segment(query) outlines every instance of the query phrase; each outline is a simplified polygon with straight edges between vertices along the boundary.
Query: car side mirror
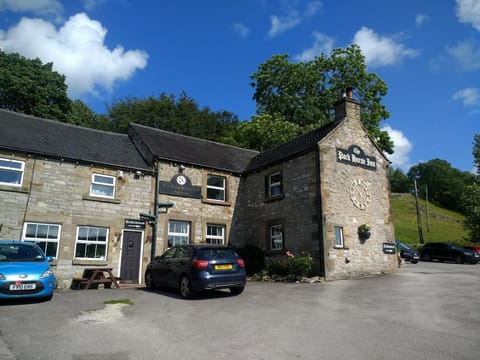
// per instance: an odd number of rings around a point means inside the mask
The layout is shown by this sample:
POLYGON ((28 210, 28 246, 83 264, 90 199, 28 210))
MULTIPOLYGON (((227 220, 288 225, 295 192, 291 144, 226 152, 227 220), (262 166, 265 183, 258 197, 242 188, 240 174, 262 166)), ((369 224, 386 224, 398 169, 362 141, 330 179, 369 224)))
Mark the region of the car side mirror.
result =
POLYGON ((54 260, 52 256, 47 256, 46 258, 48 262, 52 262, 54 260))

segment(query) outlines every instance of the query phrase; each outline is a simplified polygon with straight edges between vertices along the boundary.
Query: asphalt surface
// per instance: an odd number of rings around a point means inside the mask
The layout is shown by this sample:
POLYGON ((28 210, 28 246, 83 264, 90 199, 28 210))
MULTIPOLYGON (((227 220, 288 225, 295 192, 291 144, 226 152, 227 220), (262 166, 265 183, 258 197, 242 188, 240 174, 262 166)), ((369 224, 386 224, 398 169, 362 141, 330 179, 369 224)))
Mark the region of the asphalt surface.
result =
POLYGON ((193 300, 181 300, 175 292, 135 289, 105 289, 56 292, 51 302, 26 302, 0 305, 0 360, 60 359, 82 360, 187 359, 316 359, 393 359, 480 359, 480 265, 462 265, 442 263, 405 264, 396 274, 361 279, 311 284, 296 284, 249 282, 243 294, 233 297, 227 292, 217 292, 201 296, 193 300), (134 305, 104 305, 105 300, 130 299, 134 305))

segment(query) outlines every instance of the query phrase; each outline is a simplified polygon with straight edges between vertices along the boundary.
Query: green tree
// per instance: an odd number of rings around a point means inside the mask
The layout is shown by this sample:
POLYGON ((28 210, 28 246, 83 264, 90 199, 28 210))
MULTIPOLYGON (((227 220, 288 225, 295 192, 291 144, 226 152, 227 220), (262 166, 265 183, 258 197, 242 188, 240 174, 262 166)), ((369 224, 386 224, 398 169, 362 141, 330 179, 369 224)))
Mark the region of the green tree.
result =
POLYGON ((246 148, 253 149, 260 151, 269 149, 280 143, 286 142, 292 139, 299 134, 301 127, 294 123, 283 120, 281 118, 268 114, 261 114, 263 115, 254 116, 250 122, 243 122, 238 125, 235 135, 236 145, 246 148))
POLYGON ((480 243, 480 184, 476 183, 469 186, 466 190, 462 199, 463 206, 466 217, 465 220, 464 225, 468 232, 469 236, 469 241, 477 243, 480 243))
POLYGON ((65 76, 58 73, 52 70, 52 63, 43 64, 39 59, 31 60, 14 53, 7 54, 0 50, 0 108, 54 120, 67 121, 73 104, 66 94, 67 86, 65 83, 65 76))
POLYGON ((257 72, 251 75, 251 86, 255 88, 253 98, 257 104, 257 114, 281 115, 284 120, 299 125, 305 132, 309 129, 308 125, 320 126, 334 119, 334 104, 342 95, 347 87, 355 88, 356 98, 360 101, 362 108, 362 122, 369 133, 381 149, 389 153, 393 153, 393 144, 386 131, 381 131, 379 127, 380 121, 387 119, 390 115, 385 106, 381 102, 382 97, 387 94, 387 87, 383 80, 375 74, 366 72, 365 59, 357 45, 352 45, 344 49, 334 49, 330 56, 323 54, 308 62, 291 63, 287 54, 274 56, 259 66, 257 72))
POLYGON ((223 111, 213 112, 207 107, 200 109, 198 105, 194 100, 183 93, 177 98, 173 95, 167 95, 163 92, 158 98, 150 97, 146 99, 132 98, 116 101, 108 110, 107 116, 110 121, 111 126, 111 130, 118 132, 126 132, 129 123, 133 122, 147 126, 205 139, 218 141, 233 140, 234 138, 233 133, 239 121, 237 116, 227 111, 223 111))
POLYGON ((474 137, 473 150, 474 164, 477 170, 477 175, 480 179, 480 134, 475 134, 474 137))
POLYGON ((404 172, 400 169, 389 168, 389 176, 391 191, 393 193, 407 193, 411 191, 412 189, 412 183, 410 179, 404 173, 404 172))
MULTIPOLYGON (((438 205, 443 206, 451 210, 460 211, 464 212, 463 197, 469 186, 475 183, 475 176, 470 173, 461 171, 452 167, 450 163, 444 160, 436 159, 416 165, 411 168, 407 175, 412 181, 416 180, 420 190, 426 185, 428 186, 428 192, 429 200, 438 205)), ((425 198, 425 194, 420 191, 420 196, 425 198)))

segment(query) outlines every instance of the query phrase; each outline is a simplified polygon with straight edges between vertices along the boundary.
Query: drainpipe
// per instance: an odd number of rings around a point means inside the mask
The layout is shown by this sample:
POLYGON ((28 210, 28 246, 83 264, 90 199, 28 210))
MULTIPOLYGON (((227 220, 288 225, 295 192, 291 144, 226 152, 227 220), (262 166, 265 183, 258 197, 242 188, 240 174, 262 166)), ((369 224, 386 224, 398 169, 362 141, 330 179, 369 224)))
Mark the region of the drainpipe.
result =
POLYGON ((323 211, 322 206, 321 185, 320 162, 320 153, 319 144, 317 144, 316 149, 316 158, 315 162, 316 174, 316 183, 317 201, 318 223, 319 259, 320 273, 319 275, 325 278, 326 274, 325 265, 324 242, 324 230, 323 211))
POLYGON ((160 165, 158 161, 158 159, 155 159, 156 164, 155 183, 154 206, 154 220, 152 225, 151 254, 151 262, 153 262, 155 257, 156 251, 156 239, 158 219, 158 204, 159 192, 160 170, 160 165))

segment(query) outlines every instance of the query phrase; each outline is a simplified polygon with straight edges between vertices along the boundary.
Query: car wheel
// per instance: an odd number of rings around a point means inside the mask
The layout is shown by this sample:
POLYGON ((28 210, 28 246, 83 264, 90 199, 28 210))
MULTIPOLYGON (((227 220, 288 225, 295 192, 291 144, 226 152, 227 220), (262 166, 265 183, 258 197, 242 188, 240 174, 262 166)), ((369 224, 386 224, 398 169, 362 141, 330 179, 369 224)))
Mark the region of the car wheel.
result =
POLYGON ((242 287, 233 287, 229 288, 230 291, 232 295, 237 295, 241 294, 244 290, 244 289, 243 285, 242 287))
POLYGON ((155 288, 151 272, 149 271, 147 271, 145 275, 145 282, 146 288, 151 290, 155 288))
POLYGON ((457 264, 462 264, 462 258, 460 256, 456 256, 455 261, 457 264))
POLYGON ((432 259, 431 255, 430 254, 426 254, 423 256, 423 260, 426 261, 431 261, 432 259))
POLYGON ((181 296, 186 299, 186 298, 190 298, 193 296, 193 292, 191 287, 191 283, 189 278, 187 275, 183 275, 180 281, 179 287, 180 293, 181 296))
POLYGON ((416 260, 412 260, 411 263, 414 264, 418 263, 418 261, 416 260))

